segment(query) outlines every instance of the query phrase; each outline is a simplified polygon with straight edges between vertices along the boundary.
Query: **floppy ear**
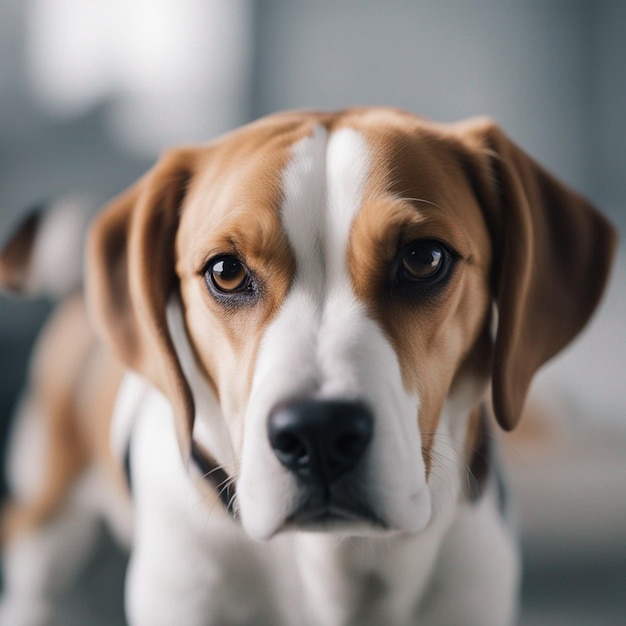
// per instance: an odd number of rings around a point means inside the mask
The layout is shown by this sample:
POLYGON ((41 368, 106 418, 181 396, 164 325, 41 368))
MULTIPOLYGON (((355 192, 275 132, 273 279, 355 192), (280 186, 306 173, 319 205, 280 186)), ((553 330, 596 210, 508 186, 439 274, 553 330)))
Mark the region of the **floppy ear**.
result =
POLYGON ((492 391, 494 410, 498 421, 505 430, 513 430, 519 419, 531 380, 538 368, 570 342, 586 324, 598 303, 606 284, 616 243, 615 231, 590 203, 549 174, 518 147, 490 120, 478 120, 465 125, 464 132, 479 153, 482 167, 478 174, 479 195, 493 244, 492 287, 498 310, 498 325, 493 356, 492 391))
POLYGON ((143 375, 159 388, 171 402, 176 417, 178 439, 182 450, 188 454, 194 415, 193 397, 179 362, 167 325, 166 308, 171 295, 177 288, 174 247, 181 206, 194 165, 193 152, 180 150, 167 153, 145 177, 108 205, 92 224, 89 236, 87 255, 87 296, 91 317, 97 330, 125 365, 143 375))

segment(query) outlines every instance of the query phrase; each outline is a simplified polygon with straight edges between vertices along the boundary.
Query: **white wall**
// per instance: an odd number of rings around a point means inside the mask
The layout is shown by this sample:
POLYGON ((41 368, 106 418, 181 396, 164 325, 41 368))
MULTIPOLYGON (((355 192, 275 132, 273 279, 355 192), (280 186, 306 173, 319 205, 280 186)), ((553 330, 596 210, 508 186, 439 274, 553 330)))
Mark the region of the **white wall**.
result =
POLYGON ((496 118, 517 141, 572 184, 591 191, 587 127, 588 99, 589 45, 586 3, 574 0, 525 1, 479 0, 395 0, 388 2, 368 0, 315 0, 263 0, 258 6, 255 106, 259 114, 289 107, 339 107, 354 104, 393 104, 441 121, 453 120, 476 114, 487 114, 496 118))

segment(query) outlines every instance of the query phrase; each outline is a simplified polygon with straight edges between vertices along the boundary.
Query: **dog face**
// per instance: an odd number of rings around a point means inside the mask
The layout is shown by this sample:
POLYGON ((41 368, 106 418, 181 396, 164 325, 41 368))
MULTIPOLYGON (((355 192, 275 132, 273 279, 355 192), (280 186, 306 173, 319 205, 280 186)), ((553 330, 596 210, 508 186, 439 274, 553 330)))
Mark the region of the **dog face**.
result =
POLYGON ((418 532, 430 522, 435 498, 439 510, 450 480, 460 481, 464 444, 472 435, 467 418, 492 380, 495 415, 505 429, 515 426, 533 372, 577 333, 594 309, 606 279, 613 242, 610 227, 586 202, 548 176, 489 122, 479 120, 450 126, 436 125, 397 111, 376 109, 330 114, 295 113, 268 117, 202 148, 172 151, 142 180, 104 212, 92 229, 88 286, 92 313, 103 336, 128 365, 148 377, 172 400, 182 448, 209 431, 210 452, 236 476, 238 507, 245 530, 261 540, 289 528, 333 530, 351 534, 391 531, 418 532), (174 331, 170 303, 180 301, 180 330, 174 331), (498 310, 497 332, 493 333, 492 302, 498 310), (437 451, 442 440, 457 457, 437 451), (437 488, 442 466, 447 475, 437 488), (217 399, 211 412, 201 408, 217 399))

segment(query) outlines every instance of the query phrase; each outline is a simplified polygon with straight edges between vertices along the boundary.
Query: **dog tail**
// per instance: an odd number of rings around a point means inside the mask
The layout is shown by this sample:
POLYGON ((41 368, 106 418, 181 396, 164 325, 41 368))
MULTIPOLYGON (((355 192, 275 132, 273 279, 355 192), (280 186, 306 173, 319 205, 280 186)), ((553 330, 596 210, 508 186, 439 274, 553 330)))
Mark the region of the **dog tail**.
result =
POLYGON ((61 298, 80 286, 82 279, 83 255, 83 245, 89 216, 88 205, 83 199, 67 196, 51 202, 47 202, 33 208, 4 241, 0 240, 0 289, 29 297, 47 296, 57 300, 61 298))

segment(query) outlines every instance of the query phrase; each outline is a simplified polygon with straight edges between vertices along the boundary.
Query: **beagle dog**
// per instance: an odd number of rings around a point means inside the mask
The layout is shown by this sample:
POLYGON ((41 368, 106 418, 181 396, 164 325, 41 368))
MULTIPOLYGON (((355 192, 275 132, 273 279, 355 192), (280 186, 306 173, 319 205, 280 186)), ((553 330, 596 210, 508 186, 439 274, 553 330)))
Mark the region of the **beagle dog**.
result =
MULTIPOLYGON (((275 626, 422 625, 503 626, 514 623, 520 575, 517 544, 495 449, 492 421, 508 432, 517 425, 532 377, 540 366, 570 342, 587 323, 603 292, 615 245, 614 230, 588 202, 547 173, 487 118, 440 125, 392 108, 362 108, 333 113, 290 112, 269 116, 202 146, 169 150, 152 170, 95 218, 87 241, 86 290, 64 300, 41 337, 14 431, 8 466, 12 498, 4 513, 4 595, 0 608, 1 626, 45 625, 57 596, 79 569, 103 516, 130 550, 125 602, 130 626, 270 625, 275 626)), ((0 262, 2 284, 18 290, 30 280, 32 252, 40 235, 32 219, 5 245, 0 262)))

